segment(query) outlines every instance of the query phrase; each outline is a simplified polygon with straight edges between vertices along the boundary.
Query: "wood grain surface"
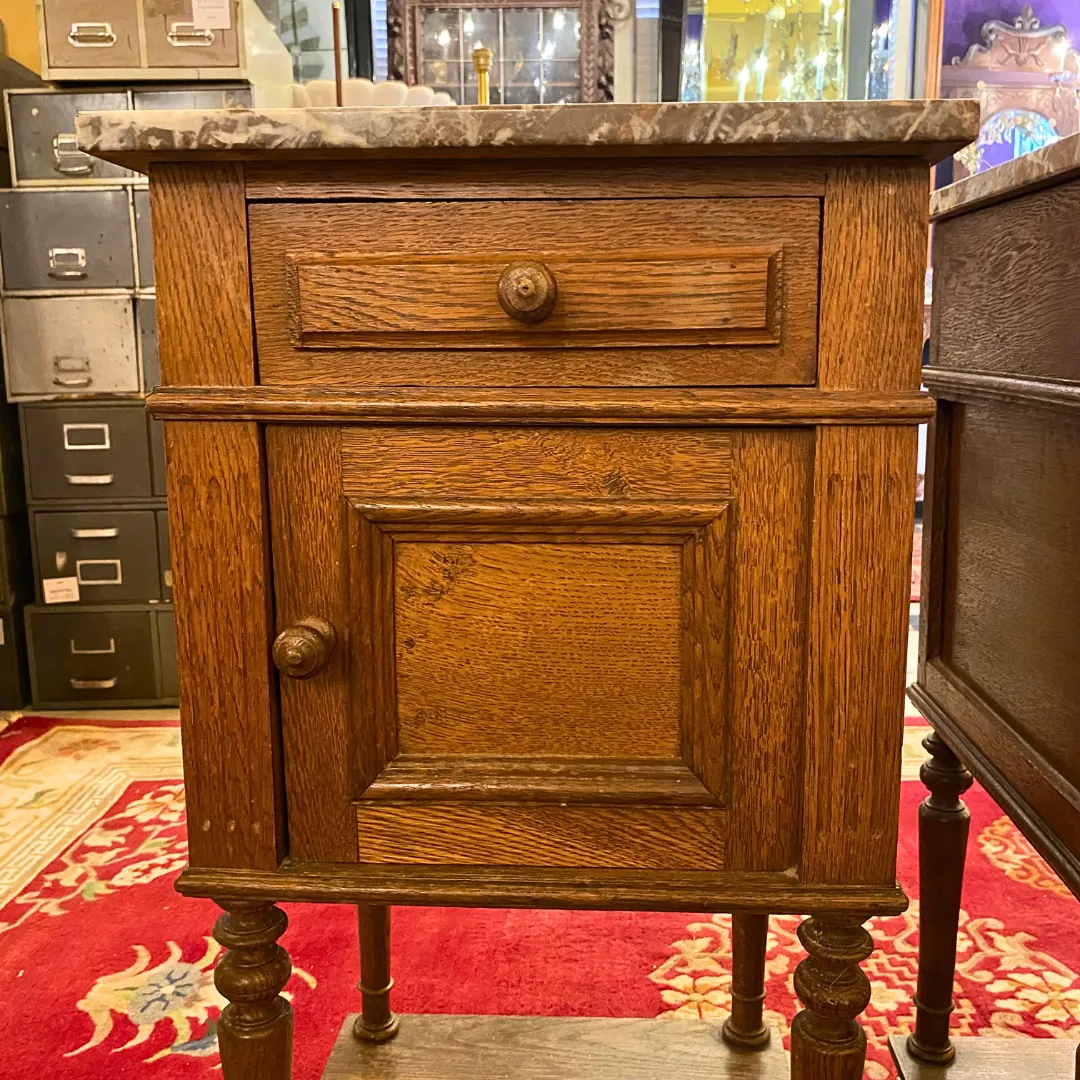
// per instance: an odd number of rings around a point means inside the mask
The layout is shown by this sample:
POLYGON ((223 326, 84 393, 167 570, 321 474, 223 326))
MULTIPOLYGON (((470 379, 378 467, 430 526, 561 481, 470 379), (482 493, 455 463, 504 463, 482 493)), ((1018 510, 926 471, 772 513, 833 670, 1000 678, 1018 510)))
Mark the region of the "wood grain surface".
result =
POLYGON ((779 336, 779 319, 771 299, 782 286, 779 245, 759 248, 734 246, 679 251, 663 248, 600 252, 587 250, 550 252, 532 248, 520 257, 543 264, 558 284, 553 313, 527 327, 509 316, 498 303, 497 288, 504 268, 519 257, 516 253, 408 255, 290 255, 288 274, 293 340, 299 348, 455 348, 492 349, 506 347, 636 347, 663 344, 686 345, 773 344, 779 336), (614 282, 632 282, 631 290, 613 293, 614 282))
POLYGON ((733 475, 731 579, 730 816, 727 865, 742 870, 782 870, 797 863, 801 828, 801 772, 806 710, 806 616, 814 436, 810 431, 746 430, 733 434, 733 475))
MULTIPOLYGON (((334 162, 276 164, 255 162, 244 167, 248 200, 383 200, 398 201, 515 199, 522 200, 578 199, 605 200, 612 198, 611 163, 599 161, 555 159, 488 161, 448 160, 435 163, 426 161, 334 162)), ((660 162, 637 158, 619 164, 616 192, 619 198, 676 199, 687 198, 805 196, 820 197, 825 191, 825 165, 819 162, 778 160, 768 164, 734 159, 700 160, 673 158, 660 162)))
POLYGON ((406 1015, 396 1039, 380 1046, 358 1046, 351 1034, 352 1017, 347 1018, 325 1070, 322 1080, 503 1080, 508 1076, 528 1080, 650 1080, 672 1073, 685 1080, 788 1080, 789 1070, 780 1039, 774 1037, 771 1049, 757 1055, 728 1049, 719 1037, 719 1026, 702 1020, 406 1015))
POLYGON ((654 869, 722 869, 726 812, 718 809, 681 807, 667 808, 488 804, 484 805, 388 803, 362 802, 356 806, 360 863, 482 866, 604 867, 654 869))
POLYGON ((326 669, 313 679, 280 678, 280 687, 286 787, 290 809, 289 844, 294 859, 355 860, 355 830, 348 804, 360 782, 350 771, 357 756, 357 732, 349 686, 355 636, 351 625, 346 524, 347 506, 341 492, 340 432, 335 428, 291 426, 266 429, 267 476, 272 527, 277 633, 309 615, 327 620, 337 632, 337 642, 326 669), (329 745, 338 749, 334 754, 324 752, 329 745))
POLYGON ((464 428, 408 428, 348 427, 342 431, 342 464, 345 493, 351 497, 437 500, 445 498, 463 501, 504 499, 593 500, 716 499, 730 491, 731 473, 730 437, 727 433, 654 430, 628 432, 583 428, 538 429, 464 428))
POLYGON ((807 672, 807 722, 804 758, 803 829, 800 877, 808 882, 883 884, 895 880, 899 793, 917 441, 913 428, 851 428, 820 429, 816 436, 807 672))
POLYGON ((196 866, 274 869, 285 853, 284 800, 275 681, 269 653, 273 634, 269 527, 263 486, 264 450, 260 431, 255 423, 165 424, 170 531, 175 539, 172 550, 180 701, 191 864, 196 866))
POLYGON ((912 1057, 906 1048, 906 1035, 891 1035, 889 1039, 889 1047, 897 1067, 899 1080, 1018 1080, 1023 1077, 1038 1077, 1042 1080, 1074 1080, 1078 1045, 1071 1039, 1016 1038, 977 1036, 956 1038, 957 1055, 955 1061, 947 1066, 924 1063, 912 1057))
POLYGON ((246 391, 191 387, 159 390, 148 396, 148 407, 153 415, 166 419, 218 419, 305 423, 430 423, 483 424, 492 426, 557 425, 566 423, 707 426, 794 426, 922 423, 933 414, 934 404, 928 394, 916 392, 823 391, 812 388, 750 388, 730 390, 697 388, 643 390, 635 388, 524 388, 512 390, 482 388, 389 388, 361 391, 260 386, 246 391))
POLYGON ((929 170, 925 164, 874 164, 855 162, 831 166, 827 180, 821 243, 821 299, 817 387, 824 389, 859 388, 866 390, 916 390, 918 383, 922 338, 925 258, 927 241, 929 170))
MULTIPOLYGON (((417 203, 404 214, 394 205, 375 203, 255 203, 250 206, 251 252, 261 382, 272 385, 454 385, 458 386, 804 384, 814 381, 820 203, 817 199, 613 200, 589 202, 417 203), (652 248, 694 259, 697 253, 744 245, 782 251, 768 304, 781 320, 778 344, 664 348, 645 329, 626 337, 633 351, 604 348, 544 348, 534 327, 500 330, 500 350, 481 347, 491 328, 483 321, 474 324, 477 340, 452 349, 408 347, 307 349, 296 346, 290 305, 295 299, 290 259, 332 256, 335 260, 428 256, 563 260, 610 259, 630 251, 652 248)), ((658 299, 685 294, 702 311, 700 292, 665 277, 657 297, 637 270, 613 262, 587 289, 594 298, 591 318, 618 326, 658 299)), ((494 299, 497 276, 491 280, 491 313, 508 323, 494 299)), ((406 293, 408 310, 415 312, 420 296, 406 293)), ((564 298, 564 308, 573 311, 573 289, 564 298)), ((400 297, 380 298, 380 304, 399 305, 400 297)), ((558 326, 558 306, 546 325, 558 326)), ((476 311, 480 299, 470 300, 466 309, 476 311)))
POLYGON ((1080 269, 1075 258, 1074 224, 1080 214, 1080 180, 1075 180, 935 225, 935 291, 933 313, 932 364, 952 370, 996 372, 1009 375, 1080 381, 1075 345, 1080 338, 1080 306, 1061 302, 1062 297, 1075 296, 1080 288, 1080 269))
POLYGON ((195 168, 170 163, 154 165, 150 196, 154 253, 161 385, 250 386, 257 382, 252 334, 247 227, 243 166, 233 163, 205 164, 195 168))

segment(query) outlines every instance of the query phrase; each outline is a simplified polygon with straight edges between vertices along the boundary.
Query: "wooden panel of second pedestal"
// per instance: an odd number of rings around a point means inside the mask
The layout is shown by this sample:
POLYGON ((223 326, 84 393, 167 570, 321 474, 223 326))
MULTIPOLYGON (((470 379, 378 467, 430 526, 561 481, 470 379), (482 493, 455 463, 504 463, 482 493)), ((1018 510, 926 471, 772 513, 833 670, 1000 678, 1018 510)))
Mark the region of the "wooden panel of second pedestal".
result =
POLYGON ((545 865, 675 867, 783 870, 795 863, 797 853, 808 503, 814 434, 804 430, 380 428, 270 429, 268 443, 280 627, 304 613, 322 614, 344 630, 331 677, 282 684, 291 853, 298 860, 356 861, 356 799, 364 826, 361 856, 431 860, 427 848, 409 853, 425 811, 436 835, 456 805, 461 819, 446 829, 445 857, 466 863, 505 862, 476 823, 486 813, 493 832, 519 834, 517 861, 545 865), (568 798, 608 839, 587 858, 539 843, 548 826, 512 806, 523 782, 551 811, 568 798), (681 513, 716 522, 717 552, 688 556, 671 523, 681 513), (727 613, 701 641, 691 633, 697 604, 727 613), (615 815, 640 829, 640 851, 619 843, 615 815), (491 757, 537 765, 492 772, 491 757), (344 549, 352 567, 342 572, 323 562, 344 549), (706 587, 684 587, 698 573, 706 587), (709 569, 719 552, 727 569, 709 569))

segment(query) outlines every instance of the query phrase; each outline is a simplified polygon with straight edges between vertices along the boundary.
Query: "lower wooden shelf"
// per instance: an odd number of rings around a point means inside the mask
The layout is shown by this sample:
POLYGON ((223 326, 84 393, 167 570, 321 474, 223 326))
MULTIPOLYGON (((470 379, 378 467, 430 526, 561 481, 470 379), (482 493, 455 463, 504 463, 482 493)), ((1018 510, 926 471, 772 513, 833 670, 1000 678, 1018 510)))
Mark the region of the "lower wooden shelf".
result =
POLYGON ((894 1035, 889 1038, 890 1051, 897 1065, 899 1080, 1035 1080, 1075 1080, 1078 1043, 1072 1040, 1034 1038, 954 1037, 952 1041, 957 1050, 954 1062, 947 1066, 928 1064, 917 1060, 908 1053, 905 1035, 894 1035))
POLYGON ((766 1050, 754 1053, 730 1049, 721 1039, 719 1025, 697 1020, 420 1015, 403 1015, 397 1038, 382 1044, 361 1044, 352 1035, 354 1016, 347 1017, 323 1074, 323 1080, 506 1080, 567 1080, 650 1080, 677 1075, 682 1080, 788 1080, 788 1060, 777 1032, 766 1050))

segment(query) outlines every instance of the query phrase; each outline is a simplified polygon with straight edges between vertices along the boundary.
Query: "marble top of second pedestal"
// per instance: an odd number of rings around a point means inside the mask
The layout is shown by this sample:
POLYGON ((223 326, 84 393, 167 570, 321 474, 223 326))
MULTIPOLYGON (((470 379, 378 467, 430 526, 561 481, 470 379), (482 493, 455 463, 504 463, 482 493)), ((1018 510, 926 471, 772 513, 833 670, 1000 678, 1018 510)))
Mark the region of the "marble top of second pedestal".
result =
POLYGON ((563 156, 700 156, 717 154, 826 155, 884 155, 937 161, 970 142, 978 134, 979 106, 972 100, 664 103, 409 108, 349 108, 186 110, 79 113, 76 124, 80 147, 89 153, 140 170, 156 160, 388 156, 507 156, 557 153, 563 156))

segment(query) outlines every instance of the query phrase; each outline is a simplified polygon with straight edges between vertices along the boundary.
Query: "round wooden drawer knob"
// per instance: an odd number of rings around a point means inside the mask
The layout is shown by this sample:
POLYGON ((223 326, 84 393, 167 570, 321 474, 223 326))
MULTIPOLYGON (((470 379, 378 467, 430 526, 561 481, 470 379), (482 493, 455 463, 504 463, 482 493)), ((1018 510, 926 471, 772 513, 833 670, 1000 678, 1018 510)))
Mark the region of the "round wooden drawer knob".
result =
POLYGON ((498 299, 504 311, 511 317, 521 322, 532 323, 545 319, 552 311, 556 302, 558 290, 556 279, 550 269, 541 261, 520 261, 509 264, 501 273, 498 284, 498 299))
POLYGON ((320 618, 311 616, 300 620, 280 633, 275 639, 273 647, 273 659, 281 673, 292 678, 301 679, 313 676, 324 668, 336 644, 336 633, 331 624, 320 618))

